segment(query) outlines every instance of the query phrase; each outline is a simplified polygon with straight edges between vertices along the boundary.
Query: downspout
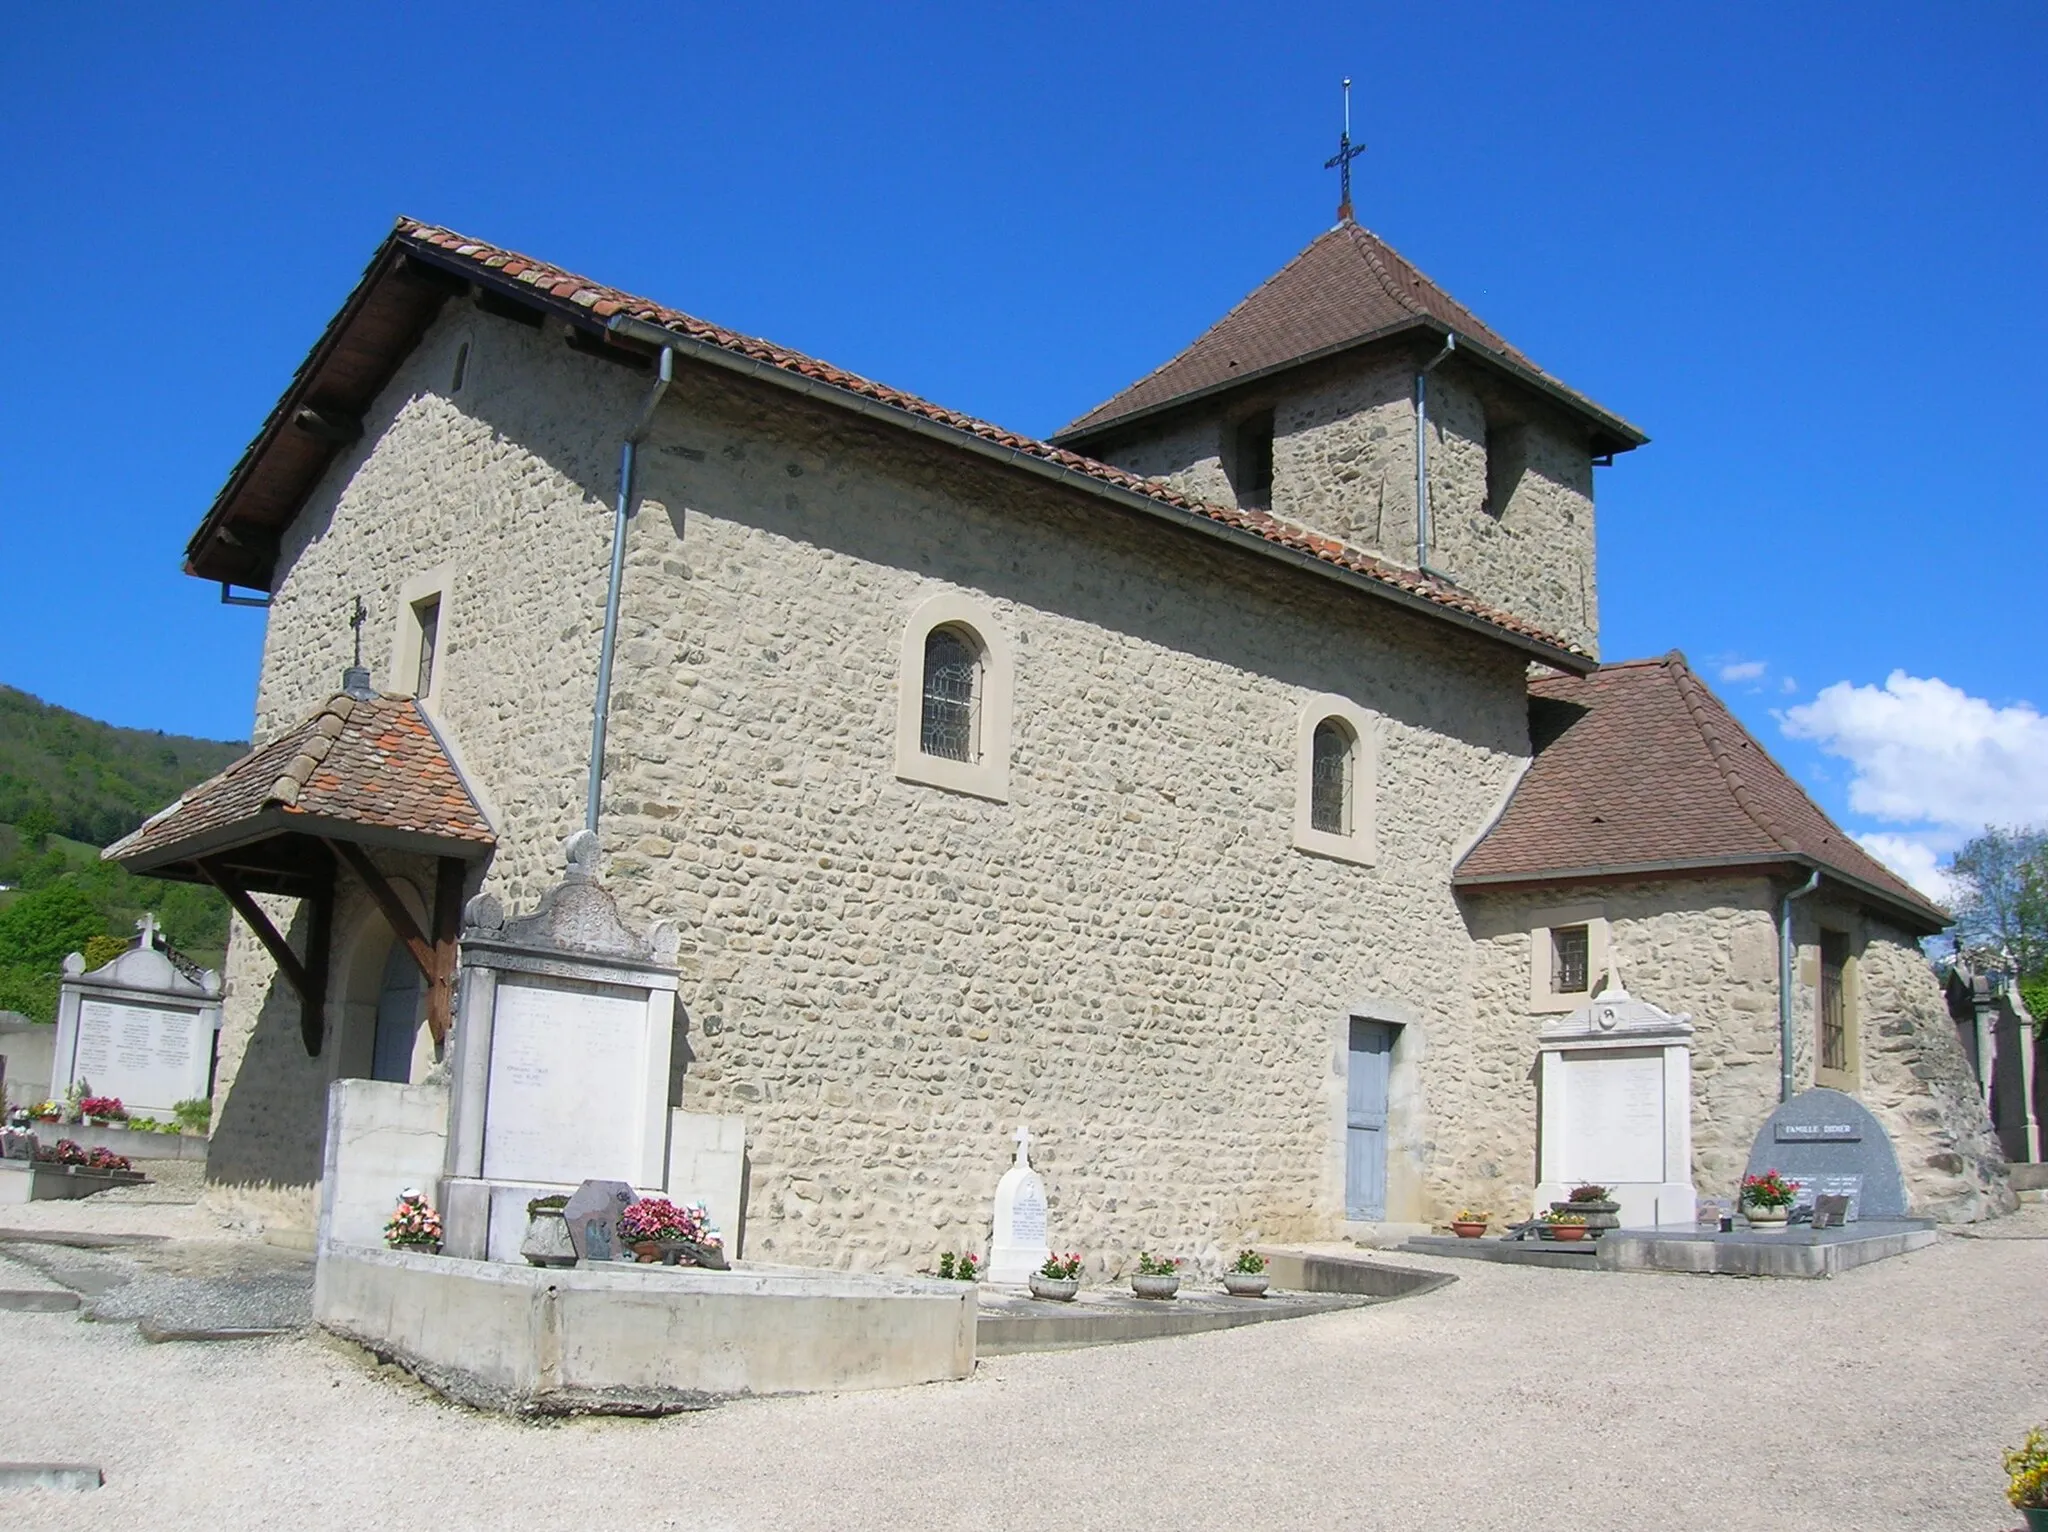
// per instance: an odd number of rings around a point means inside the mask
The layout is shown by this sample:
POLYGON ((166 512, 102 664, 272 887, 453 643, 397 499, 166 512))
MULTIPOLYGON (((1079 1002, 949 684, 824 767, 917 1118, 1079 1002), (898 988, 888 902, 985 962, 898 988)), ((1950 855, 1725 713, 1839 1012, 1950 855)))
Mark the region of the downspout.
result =
POLYGON ((1792 908, 1794 901, 1806 897, 1818 889, 1822 877, 1817 867, 1804 885, 1785 894, 1781 901, 1779 920, 1779 1019, 1780 1103, 1789 1101, 1793 1094, 1794 1050, 1793 993, 1793 955, 1792 908))
POLYGON ((660 353, 658 375, 637 420, 623 439, 611 550, 609 582, 599 662, 588 773, 585 829, 595 833, 598 823, 612 674, 619 612, 627 530, 633 499, 637 445, 644 439, 652 423, 657 406, 673 380, 674 349, 666 347, 660 353))
POLYGON ((1453 353, 1456 343, 1455 333, 1447 333, 1441 350, 1416 372, 1414 394, 1416 490, 1416 554, 1418 571, 1427 574, 1438 574, 1429 564, 1432 534, 1428 480, 1427 383, 1429 374, 1453 353))

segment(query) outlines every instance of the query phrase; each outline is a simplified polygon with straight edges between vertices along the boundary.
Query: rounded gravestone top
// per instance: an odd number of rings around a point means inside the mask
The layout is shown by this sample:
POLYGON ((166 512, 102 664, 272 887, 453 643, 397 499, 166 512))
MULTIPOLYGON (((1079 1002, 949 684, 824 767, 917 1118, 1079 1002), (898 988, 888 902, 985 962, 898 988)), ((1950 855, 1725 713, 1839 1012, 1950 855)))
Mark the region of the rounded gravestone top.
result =
POLYGON ((502 903, 495 895, 488 893, 479 893, 467 902, 464 912, 464 923, 469 928, 489 931, 500 930, 506 921, 502 903))
POLYGON ((1816 1195, 1848 1195, 1851 1218, 1898 1218, 1908 1216, 1908 1190, 1888 1134, 1876 1117, 1853 1095, 1817 1086, 1778 1106, 1760 1130, 1752 1146, 1745 1174, 1755 1176, 1774 1169, 1801 1186, 1796 1205, 1810 1206, 1816 1195))
POLYGON ((593 881, 597 878, 601 844, 598 836, 593 830, 585 829, 576 832, 567 838, 564 845, 567 868, 567 878, 572 881, 593 881))

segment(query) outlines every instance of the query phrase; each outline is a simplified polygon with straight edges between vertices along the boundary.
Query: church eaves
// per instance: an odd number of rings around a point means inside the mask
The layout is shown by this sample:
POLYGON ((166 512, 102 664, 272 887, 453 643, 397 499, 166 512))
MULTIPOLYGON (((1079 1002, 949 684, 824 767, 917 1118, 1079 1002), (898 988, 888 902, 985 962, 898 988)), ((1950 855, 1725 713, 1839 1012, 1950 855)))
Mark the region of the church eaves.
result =
POLYGON ((1677 650, 1657 659, 1610 664, 1584 677, 1550 676, 1529 683, 1532 702, 1552 705, 1565 726, 1539 750, 1498 821, 1459 863, 1453 886, 1470 890, 1503 885, 1540 885, 1622 877, 1704 875, 1753 868, 1816 869, 1881 905, 1908 930, 1931 933, 1948 925, 1948 915, 1846 836, 1698 677, 1677 650))
POLYGON ((641 368, 659 346, 673 346, 682 360, 709 363, 926 436, 1226 543, 1322 574, 1364 592, 1490 637, 1554 667, 1581 674, 1597 662, 1585 651, 1440 579, 1392 564, 1369 552, 1256 511, 1216 505, 1186 495, 1173 486, 954 411, 773 343, 718 327, 675 309, 432 225, 402 218, 296 374, 187 545, 185 569, 198 577, 268 590, 282 533, 335 457, 361 435, 363 415, 448 297, 469 293, 498 310, 550 315, 565 323, 581 349, 641 368))
POLYGON ((1641 431, 1549 375, 1373 233, 1347 219, 1322 234, 1175 357, 1053 435, 1054 443, 1078 443, 1104 435, 1107 430, 1321 358, 1417 331, 1456 334, 1469 355, 1476 355, 1588 421, 1599 453, 1628 450, 1648 440, 1641 431))

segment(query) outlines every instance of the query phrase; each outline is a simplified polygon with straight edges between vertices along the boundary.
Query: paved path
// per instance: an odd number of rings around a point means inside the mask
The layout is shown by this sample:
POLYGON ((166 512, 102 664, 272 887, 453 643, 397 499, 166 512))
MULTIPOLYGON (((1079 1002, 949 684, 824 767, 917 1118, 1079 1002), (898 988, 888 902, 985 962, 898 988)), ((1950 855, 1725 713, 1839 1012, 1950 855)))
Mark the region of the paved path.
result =
POLYGON ((888 1392, 754 1401, 670 1420, 521 1424, 452 1407, 351 1349, 310 1336, 213 1345, 143 1343, 134 1327, 0 1311, 0 1366, 11 1379, 96 1381, 27 1389, 0 1429, 0 1457, 100 1463, 107 1487, 86 1494, 0 1493, 0 1522, 72 1528, 317 1526, 511 1529, 573 1522, 680 1528, 1225 1529, 1301 1526, 1353 1529, 1825 1529, 1829 1532, 1995 1532, 2019 1520, 2002 1502, 1998 1452, 2048 1416, 2048 1240, 1943 1238, 1935 1247, 1821 1283, 1614 1275, 1455 1263, 1459 1283, 1418 1299, 1206 1336, 985 1362, 970 1382, 888 1392))

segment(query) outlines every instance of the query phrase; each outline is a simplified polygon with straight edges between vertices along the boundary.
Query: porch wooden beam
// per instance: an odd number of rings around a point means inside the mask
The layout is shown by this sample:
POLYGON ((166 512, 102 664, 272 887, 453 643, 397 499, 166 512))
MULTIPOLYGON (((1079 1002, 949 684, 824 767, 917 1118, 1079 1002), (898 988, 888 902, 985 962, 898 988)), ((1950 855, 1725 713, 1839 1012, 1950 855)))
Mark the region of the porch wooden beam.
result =
POLYGON ((331 900, 315 897, 310 934, 311 961, 302 961, 247 891, 235 879, 231 871, 205 858, 194 858, 194 864, 207 881, 219 890, 269 953, 277 967, 300 999, 302 1037, 311 1056, 318 1056, 324 1032, 324 1000, 327 965, 327 940, 331 924, 331 900))
POLYGON ((438 857, 433 919, 434 968, 429 980, 427 1020, 437 1049, 444 1049, 453 1021, 454 984, 457 967, 457 949, 467 865, 460 857, 438 857))
POLYGON ((423 978, 431 985, 435 968, 434 946, 427 939, 389 882, 360 846, 345 840, 325 840, 326 844, 362 883, 380 909, 393 933, 411 956, 423 978))

